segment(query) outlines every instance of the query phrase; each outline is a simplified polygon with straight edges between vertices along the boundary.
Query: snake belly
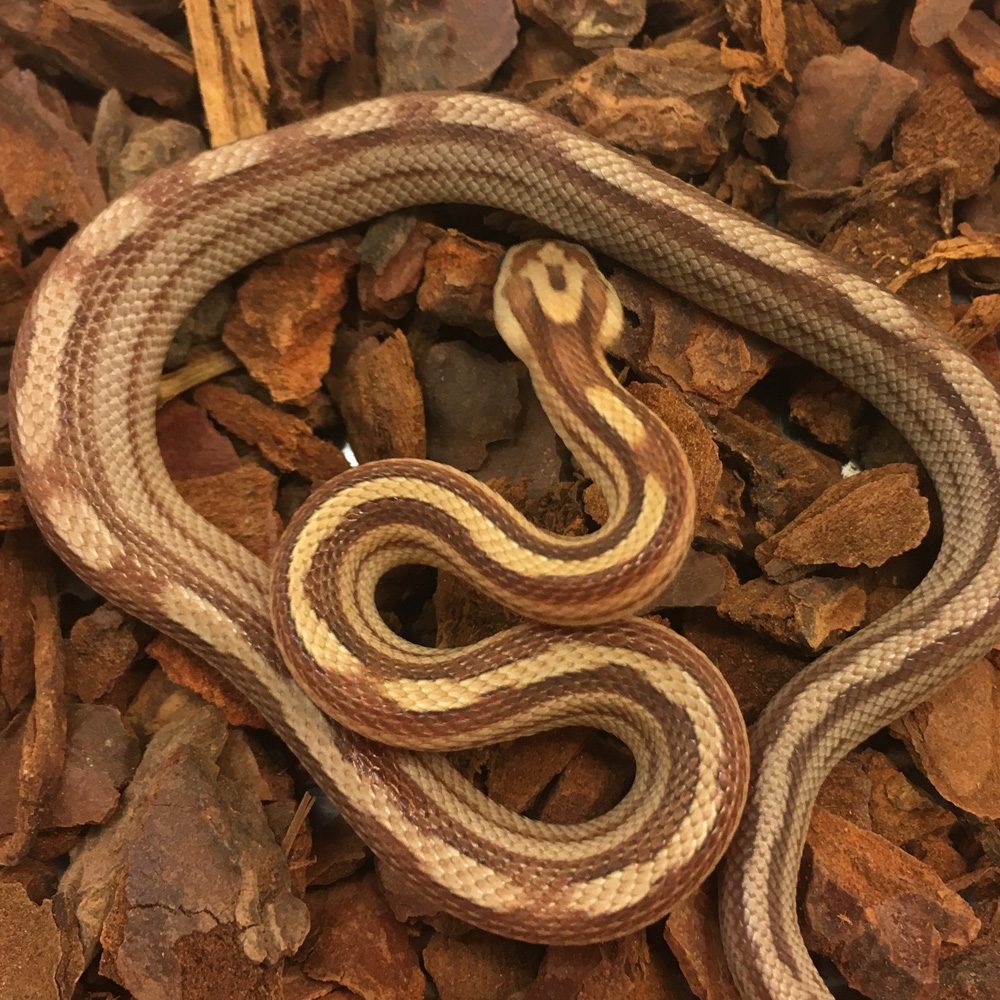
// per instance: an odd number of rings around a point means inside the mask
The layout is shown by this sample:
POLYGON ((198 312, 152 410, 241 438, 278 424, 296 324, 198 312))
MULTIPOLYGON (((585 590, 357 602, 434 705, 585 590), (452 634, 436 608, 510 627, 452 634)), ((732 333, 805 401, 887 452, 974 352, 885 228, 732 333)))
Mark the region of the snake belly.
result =
MULTIPOLYGON (((15 347, 11 381, 12 437, 24 494, 44 535, 70 567, 108 598, 188 645, 237 683, 369 842, 430 903, 498 933, 535 940, 573 942, 615 937, 652 918, 645 902, 664 876, 646 864, 655 845, 615 836, 621 808, 590 823, 564 829, 518 821, 472 792, 439 757, 378 745, 328 720, 290 677, 278 654, 267 613, 270 569, 186 507, 167 478, 154 435, 155 387, 172 333, 193 305, 215 284, 266 254, 400 208, 443 201, 487 205, 518 212, 635 268, 719 315, 769 338, 815 363, 867 398, 906 435, 934 482, 943 515, 943 542, 930 574, 904 602, 792 679, 751 732, 753 777, 746 809, 724 866, 721 905, 726 954, 743 996, 757 1000, 816 1000, 829 997, 805 950, 795 915, 796 877, 809 814, 824 775, 848 750, 933 692, 993 645, 1000 633, 1000 410, 996 389, 974 363, 913 310, 822 255, 543 114, 490 95, 403 95, 369 102, 221 148, 158 174, 117 200, 69 244, 41 281, 15 347)), ((627 815, 654 828, 634 796, 627 815)))

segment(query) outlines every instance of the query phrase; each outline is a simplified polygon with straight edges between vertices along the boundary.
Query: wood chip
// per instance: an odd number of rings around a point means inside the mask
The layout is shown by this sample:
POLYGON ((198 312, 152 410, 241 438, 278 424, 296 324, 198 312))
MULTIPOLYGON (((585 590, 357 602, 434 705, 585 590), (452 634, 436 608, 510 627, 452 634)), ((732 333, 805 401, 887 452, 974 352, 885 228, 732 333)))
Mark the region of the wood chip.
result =
POLYGON ((0 4, 0 31, 26 52, 92 86, 103 90, 111 88, 149 98, 166 107, 180 108, 190 99, 194 88, 194 66, 190 55, 183 47, 142 20, 106 0, 3 0, 0 4))
POLYGON ((188 0, 183 6, 191 38, 198 75, 198 82, 213 147, 219 146, 264 132, 267 127, 266 111, 268 95, 267 75, 259 39, 254 7, 250 0, 188 0))
POLYGON ((290 414, 268 407, 249 395, 227 387, 213 384, 203 386, 195 392, 195 399, 221 425, 244 440, 259 447, 264 456, 282 470, 295 471, 316 482, 324 482, 350 467, 341 450, 316 437, 304 421, 290 414))

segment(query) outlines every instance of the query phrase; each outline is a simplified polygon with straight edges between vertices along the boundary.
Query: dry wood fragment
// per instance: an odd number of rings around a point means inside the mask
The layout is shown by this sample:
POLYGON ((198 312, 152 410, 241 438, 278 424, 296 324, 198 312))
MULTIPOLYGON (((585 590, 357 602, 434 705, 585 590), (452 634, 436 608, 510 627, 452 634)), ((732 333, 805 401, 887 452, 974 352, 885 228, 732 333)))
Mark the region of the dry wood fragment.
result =
POLYGON ((788 119, 787 130, 789 164, 788 179, 810 189, 838 188, 857 183, 879 157, 879 153, 896 120, 916 92, 919 83, 913 77, 881 61, 865 49, 852 45, 839 54, 819 56, 806 66, 798 81, 798 94, 788 119))
POLYGON ((924 538, 930 525, 928 502, 919 492, 916 467, 898 464, 865 471, 831 486, 792 521, 757 547, 755 557, 767 576, 781 583, 796 579, 816 566, 831 565, 846 568, 881 566, 890 558, 916 547, 924 538), (887 522, 883 513, 893 511, 891 521, 887 522))
POLYGON ((641 0, 574 0, 568 3, 563 0, 517 0, 517 6, 520 13, 541 25, 561 31, 572 45, 579 48, 599 52, 618 47, 627 47, 643 26, 646 14, 646 4, 641 0))
POLYGON ((5 36, 21 50, 99 89, 112 88, 150 98, 167 107, 182 107, 193 93, 194 69, 190 54, 176 42, 137 17, 106 0, 3 0, 0 4, 0 36, 5 36))
POLYGON ((919 46, 931 46, 945 39, 960 25, 971 7, 971 0, 916 0, 910 24, 910 35, 919 46))
POLYGON ((756 514, 756 526, 762 537, 768 537, 808 506, 827 488, 840 481, 840 467, 835 461, 804 445, 793 441, 766 424, 760 413, 751 411, 746 415, 756 419, 749 419, 736 413, 722 412, 715 423, 716 439, 723 448, 739 456, 750 466, 750 499, 756 514))
POLYGON ((236 301, 226 319, 222 341, 241 360, 255 380, 265 386, 275 402, 305 404, 319 389, 326 371, 335 334, 348 293, 347 284, 357 265, 353 240, 339 237, 324 242, 291 248, 259 262, 237 292, 236 301))
POLYGON ((20 750, 17 803, 12 828, 0 831, 11 835, 0 843, 0 865, 16 864, 22 860, 30 849, 35 835, 44 825, 63 771, 66 751, 66 708, 64 678, 64 652, 58 617, 58 601, 53 586, 49 585, 32 594, 30 601, 30 612, 34 625, 33 657, 35 698, 26 720, 20 750))
POLYGON ((1000 138, 976 110, 957 82, 947 77, 940 77, 916 94, 914 110, 898 127, 893 142, 893 161, 901 168, 930 164, 944 159, 952 160, 958 165, 954 177, 956 198, 966 198, 985 190, 991 181, 1000 155, 1000 138))
POLYGON ((38 905, 30 899, 24 887, 14 882, 0 882, 0 952, 5 958, 0 964, 0 996, 25 1000, 60 1000, 56 986, 56 974, 61 958, 59 935, 52 913, 52 903, 47 900, 38 905))
POLYGON ((249 443, 256 445, 264 456, 279 468, 288 471, 295 471, 316 482, 326 481, 349 467, 340 449, 316 437, 304 421, 288 413, 270 408, 248 395, 222 385, 205 385, 196 391, 195 400, 207 410, 212 417, 228 430, 249 443))
POLYGON ((845 579, 815 576, 785 584, 775 584, 762 577, 728 588, 718 606, 719 612, 738 624, 746 624, 780 641, 814 650, 829 647, 859 627, 865 620, 867 597, 863 588, 845 579))
POLYGON ((382 341, 372 337, 363 340, 352 353, 345 368, 341 382, 339 405, 353 450, 360 463, 391 457, 423 458, 426 454, 426 437, 423 399, 407 341, 401 331, 382 341))
POLYGON ((994 17, 981 10, 970 10, 958 26, 950 32, 949 39, 956 52, 973 70, 973 79, 978 86, 992 97, 1000 97, 1000 27, 994 17))
POLYGON ((251 0, 185 0, 184 9, 191 38, 198 75, 198 82, 213 147, 264 132, 267 128, 268 79, 259 37, 255 10, 251 0))
MULTIPOLYGON (((67 123, 66 117, 53 110, 49 92, 30 71, 14 69, 0 77, 0 198, 25 239, 32 240, 47 236, 71 224, 81 226, 90 221, 107 203, 98 176, 95 156, 81 135, 67 123)), ((13 299, 29 281, 22 276, 20 289, 15 288, 8 295, 13 299)), ((3 10, 0 5, 0 25, 3 10)))
POLYGON ((453 231, 448 233, 430 244, 425 254, 423 278, 417 293, 417 304, 420 309, 435 316, 444 323, 473 330, 480 334, 495 335, 492 306, 493 291, 504 249, 497 244, 471 239, 453 231))
POLYGON ((375 221, 368 229, 357 250, 361 263, 357 284, 359 300, 364 312, 373 312, 393 320, 401 319, 412 308, 414 295, 422 278, 427 253, 430 246, 443 235, 442 231, 422 221, 412 212, 399 212, 375 221))
POLYGON ((1000 331, 1000 294, 985 294, 974 298, 959 320, 949 332, 950 336, 967 349, 973 348, 980 342, 995 338, 1000 331))
POLYGON ((586 1000, 602 1000, 613 997, 623 1000, 683 1000, 687 991, 675 985, 668 964, 659 952, 651 949, 645 935, 641 932, 603 944, 586 946, 552 947, 547 950, 536 981, 521 994, 523 1000, 554 1000, 568 996, 586 1000))
POLYGON ((537 973, 542 951, 540 947, 513 941, 476 931, 472 931, 460 937, 436 933, 423 950, 423 964, 436 987, 440 1000, 505 1000, 531 984, 537 973))
POLYGON ((340 882, 328 888, 312 890, 307 897, 312 925, 303 950, 303 970, 311 979, 341 984, 361 996, 398 1000, 423 1000, 427 982, 420 966, 416 943, 393 915, 379 889, 374 874, 369 874, 340 882))
POLYGON ((137 623, 118 609, 103 603, 91 613, 80 618, 73 624, 66 650, 66 686, 69 693, 85 702, 92 702, 106 694, 132 664, 138 654, 137 623))
POLYGON ((257 709, 232 685, 202 659, 174 640, 164 635, 158 635, 146 648, 146 652, 161 668, 169 680, 200 695, 206 702, 220 709, 230 724, 265 729, 266 724, 257 709))
POLYGON ((157 439, 167 472, 175 481, 217 475, 236 470, 240 464, 239 456, 230 439, 215 428, 204 409, 180 399, 176 399, 159 409, 156 419, 157 439))
POLYGON ((978 661, 938 693, 894 724, 892 731, 904 740, 921 769, 938 791, 949 801, 972 814, 993 819, 1000 819, 1000 749, 995 738, 1000 720, 1000 672, 993 661, 1000 657, 995 652, 990 659, 978 661), (976 752, 970 754, 969 747, 977 747, 976 752))
POLYGON ((634 371, 645 379, 673 386, 694 397, 691 402, 702 405, 711 413, 736 406, 743 397, 770 369, 782 352, 776 346, 719 319, 648 280, 622 269, 612 274, 611 282, 623 305, 636 318, 627 320, 621 341, 609 352, 628 363, 634 371))
POLYGON ((615 49, 579 70, 570 81, 567 106, 575 120, 588 132, 628 150, 660 158, 669 171, 684 176, 710 169, 727 146, 725 128, 734 106, 728 75, 716 48, 685 39, 658 49, 615 49))
POLYGON ((723 952, 717 902, 717 889, 713 883, 709 883, 675 907, 669 915, 664 928, 664 938, 677 958, 686 979, 697 996, 715 1000, 740 1000, 723 952))
POLYGON ((833 957, 850 985, 866 994, 893 999, 935 994, 940 958, 970 944, 981 927, 970 906, 920 862, 876 835, 855 826, 820 807, 814 812, 807 843, 809 871, 804 907, 808 945, 823 954, 833 957))

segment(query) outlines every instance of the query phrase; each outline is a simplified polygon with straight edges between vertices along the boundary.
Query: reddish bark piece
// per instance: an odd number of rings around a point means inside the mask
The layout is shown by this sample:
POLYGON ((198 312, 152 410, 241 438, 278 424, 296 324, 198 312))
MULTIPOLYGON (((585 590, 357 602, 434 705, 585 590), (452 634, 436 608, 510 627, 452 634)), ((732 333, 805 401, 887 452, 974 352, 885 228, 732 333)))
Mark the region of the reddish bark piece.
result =
POLYGON ((303 950, 303 970, 314 979, 336 983, 351 990, 364 1000, 423 1000, 427 983, 421 969, 416 943, 410 936, 405 925, 396 920, 379 890, 375 875, 370 874, 338 883, 331 887, 311 891, 307 897, 312 925, 303 950))
POLYGON ((1000 294, 977 295, 962 313, 960 318, 948 332, 951 337, 967 349, 972 349, 978 344, 994 339, 1000 334, 1000 294))
POLYGON ((686 456, 694 477, 697 503, 697 518, 705 517, 711 508, 722 476, 722 466, 716 445, 709 430, 697 412, 679 393, 665 386, 648 383, 632 382, 629 387, 630 393, 651 410, 664 422, 677 438, 686 456))
POLYGON ((798 95, 789 117, 786 130, 789 152, 789 180, 808 189, 834 189, 857 183, 872 165, 899 115, 917 90, 918 84, 912 77, 882 62, 865 49, 852 45, 838 55, 818 56, 807 65, 798 82, 798 95))
POLYGON ((969 11, 972 0, 916 0, 910 23, 910 35, 919 46, 928 47, 942 41, 960 25, 969 11))
POLYGON ((26 856, 38 831, 44 826, 52 797, 63 778, 66 754, 67 711, 64 680, 64 653, 59 618, 59 604, 52 581, 48 579, 30 598, 29 611, 33 625, 32 657, 34 672, 35 698, 26 717, 22 738, 18 741, 19 757, 16 773, 13 759, 7 772, 10 777, 17 775, 16 804, 7 831, 12 834, 0 847, 0 865, 17 864, 26 856))
POLYGON ((620 342, 609 352, 626 361, 638 375, 657 382, 674 385, 683 393, 705 404, 708 412, 734 408, 743 397, 770 369, 782 350, 769 342, 723 321, 647 279, 621 269, 613 274, 611 282, 626 309, 638 318, 635 327, 627 321, 620 342))
POLYGON ((792 420, 804 427, 821 443, 831 445, 845 453, 853 452, 864 430, 865 400, 822 371, 814 370, 805 376, 795 387, 789 399, 789 414, 792 420))
POLYGON ((195 393, 195 401, 205 407, 213 418, 233 434, 258 447, 264 456, 282 470, 298 472, 319 483, 331 478, 350 467, 340 449, 316 437, 304 421, 286 412, 268 407, 251 396, 228 387, 213 384, 200 387, 195 393))
POLYGON ((0 30, 14 40, 18 47, 100 90, 115 89, 149 98, 166 107, 183 107, 194 92, 194 66, 190 54, 177 43, 142 20, 103 0, 1 0, 0 5, 0 30))
POLYGON ((301 47, 297 66, 299 75, 307 79, 318 80, 329 63, 347 59, 352 51, 355 13, 349 0, 300 0, 300 15, 301 47))
POLYGON ((866 594, 862 588, 843 579, 813 577, 779 586, 761 577, 728 590, 718 608, 719 612, 735 622, 748 625, 780 641, 814 650, 829 647, 863 624, 866 606, 866 594))
POLYGON ((235 727, 230 732, 218 761, 221 773, 252 790, 262 802, 269 803, 278 800, 292 800, 295 794, 293 779, 286 769, 280 767, 274 756, 251 731, 235 727))
POLYGON ((369 857, 368 849, 357 835, 339 815, 334 821, 314 829, 313 837, 314 859, 308 873, 308 885, 329 885, 355 873, 369 857))
MULTIPOLYGON (((117 807, 120 789, 128 782, 138 762, 139 750, 135 736, 124 724, 119 712, 110 706, 71 704, 68 709, 65 760, 47 798, 42 824, 46 828, 66 828, 103 822, 117 807)), ((17 796, 17 757, 24 734, 24 726, 17 726, 5 733, 0 745, 0 834, 10 833, 13 828, 13 804, 17 796)))
POLYGON ((31 691, 34 680, 33 652, 35 640, 35 629, 30 609, 36 597, 45 594, 50 584, 52 569, 39 535, 33 530, 19 530, 6 533, 0 548, 0 637, 3 647, 3 655, 0 659, 0 730, 4 726, 31 691))
POLYGON ((226 679, 196 655, 169 637, 160 634, 147 646, 146 653, 156 661, 170 680, 197 693, 208 702, 222 710, 228 722, 233 725, 242 725, 263 729, 267 726, 257 709, 226 679))
POLYGON ((393 867, 376 857, 375 864, 378 881, 387 903, 396 920, 403 923, 418 919, 444 933, 459 935, 469 930, 469 926, 462 921, 441 912, 438 906, 427 898, 422 889, 414 885, 407 872, 393 867))
POLYGON ((174 399, 158 410, 156 420, 157 437, 164 463, 171 478, 181 480, 232 472, 240 466, 239 457, 231 441, 217 430, 208 418, 204 409, 180 399, 174 399))
POLYGON ((507 62, 506 69, 511 75, 506 88, 513 92, 532 93, 558 82, 580 68, 586 61, 583 55, 565 40, 534 24, 523 25, 519 35, 517 48, 507 62))
POLYGON ((504 252, 499 245, 471 239, 459 233, 451 231, 428 247, 426 255, 423 278, 417 293, 417 305, 424 311, 432 314, 445 323, 489 335, 495 333, 493 322, 493 291, 504 252))
POLYGON ((767 576, 778 582, 786 582, 800 577, 815 567, 831 565, 846 568, 881 566, 890 558, 915 548, 925 537, 930 525, 928 503, 919 490, 916 466, 896 464, 864 471, 831 486, 788 524, 757 547, 755 557, 767 576))
POLYGON ((662 956, 651 950, 644 933, 640 932, 605 944, 567 947, 550 947, 547 951, 536 981, 521 994, 521 1000, 564 1000, 568 997, 581 1000, 679 1000, 689 995, 688 991, 677 985, 662 956))
POLYGON ((358 1000, 358 995, 349 990, 316 981, 306 975, 298 965, 285 964, 282 982, 282 1000, 358 1000))
POLYGON ((980 88, 993 97, 1000 97, 1000 25, 984 11, 970 10, 958 26, 951 31, 949 38, 954 50, 973 70, 973 79, 980 88))
POLYGON ((941 1000, 983 1000, 1000 995, 1000 932, 995 927, 989 935, 984 934, 968 948, 952 956, 945 957, 940 963, 939 974, 940 986, 938 996, 941 1000))
POLYGON ((0 868, 0 883, 11 883, 21 885, 33 903, 40 905, 54 895, 64 866, 58 861, 43 861, 33 857, 29 857, 17 865, 0 868))
POLYGON ((434 593, 434 604, 436 624, 436 642, 439 647, 452 648, 468 644, 517 623, 521 618, 471 587, 464 581, 452 574, 441 571, 438 575, 437 586, 434 593))
POLYGON ((716 423, 716 440, 725 448, 744 459, 751 469, 750 499, 756 512, 756 527, 765 539, 782 527, 821 495, 824 490, 841 481, 840 467, 837 462, 767 427, 760 421, 752 422, 736 413, 720 413, 716 423))
POLYGON ((732 689, 747 720, 752 722, 786 681, 807 665, 806 659, 791 652, 765 636, 727 621, 714 612, 695 609, 685 612, 683 619, 685 637, 705 653, 719 669, 732 689))
POLYGON ((786 66, 793 80, 798 81, 805 68, 813 58, 825 55, 837 55, 843 51, 844 46, 830 19, 821 12, 818 5, 811 1, 787 6, 781 5, 786 24, 787 51, 786 66))
POLYGON ((820 808, 814 811, 807 843, 808 880, 804 904, 807 942, 812 949, 832 958, 851 986, 870 995, 931 998, 935 994, 940 956, 969 945, 981 927, 970 906, 943 883, 930 869, 883 839, 820 808))
POLYGON ((357 259, 352 241, 340 238, 322 243, 295 247, 274 255, 256 265, 237 292, 236 301, 226 321, 222 340, 243 362, 255 380, 265 385, 276 402, 305 403, 319 388, 328 368, 333 339, 348 292, 348 282, 356 267, 357 259))
POLYGON ((518 991, 530 985, 536 976, 543 951, 541 947, 505 939, 473 930, 460 938, 436 933, 423 950, 423 963, 436 987, 440 1000, 507 1000, 518 991))
POLYGON ((442 231, 420 220, 412 213, 396 213, 370 224, 358 249, 361 264, 357 280, 359 302, 365 312, 374 312, 391 319, 401 319, 412 306, 414 294, 420 283, 428 250, 432 243, 441 236, 442 231))
MULTIPOLYGON (((53 111, 47 99, 48 93, 29 70, 12 70, 0 78, 0 190, 7 207, 26 239, 35 240, 49 235, 69 225, 81 227, 92 219, 106 204, 98 173, 94 154, 80 134, 69 127, 65 118, 53 111)), ((3 27, 4 9, 0 2, 0 33, 3 27)))
POLYGON ((992 819, 1000 819, 1000 747, 994 735, 1000 730, 1000 672, 995 664, 999 656, 994 652, 993 661, 981 659, 935 695, 894 724, 893 732, 904 740, 922 771, 946 799, 973 814, 992 819))
POLYGON ((955 815, 942 807, 929 795, 910 781, 885 755, 872 750, 865 750, 851 755, 837 765, 822 787, 818 800, 818 804, 856 825, 876 833, 918 859, 947 882, 965 875, 967 868, 965 860, 952 843, 949 835, 957 820, 955 815))
POLYGON ((427 428, 427 457, 469 471, 479 469, 486 459, 488 445, 500 440, 513 437, 520 406, 518 395, 518 364, 498 361, 460 340, 435 344, 417 358, 417 376, 423 391, 427 428))
POLYGON ((5 531, 17 530, 29 527, 34 523, 22 492, 16 469, 11 467, 0 467, 0 530, 5 531))
POLYGON ((590 736, 588 729, 572 728, 551 732, 539 733, 487 750, 484 761, 476 769, 486 773, 486 790, 491 799, 517 812, 527 812, 543 792, 584 748, 590 736))
POLYGON ((377 51, 379 76, 384 94, 421 90, 474 88, 486 84, 516 45, 517 25, 512 4, 507 0, 444 0, 429 6, 416 6, 409 0, 377 0, 377 51))
POLYGON ((181 984, 211 968, 213 995, 272 996, 263 989, 277 974, 272 965, 298 948, 309 926, 305 906, 290 893, 287 864, 254 793, 219 774, 215 761, 225 740, 226 727, 217 710, 201 704, 163 726, 150 741, 117 817, 81 845, 61 882, 60 921, 68 940, 75 942, 79 958, 67 961, 59 979, 66 995, 100 943, 105 947, 100 969, 135 995, 165 1000, 182 995, 181 984), (197 858, 198 877, 192 879, 189 866, 177 864, 177 857, 197 858))
POLYGON ((116 608, 105 604, 74 622, 67 649, 66 672, 67 691, 85 702, 92 702, 105 695, 134 662, 139 650, 136 621, 116 608))
POLYGON ((669 172, 685 175, 709 170, 728 147, 725 128, 736 104, 729 89, 729 74, 722 64, 718 49, 693 40, 681 40, 656 49, 615 49, 578 71, 569 82, 568 107, 576 121, 589 133, 633 152, 662 158, 669 172))
POLYGON ((0 954, 4 955, 0 967, 0 996, 18 1000, 59 1000, 60 996, 56 983, 56 973, 61 960, 61 949, 58 929, 52 914, 52 904, 48 900, 37 905, 28 896, 23 886, 15 883, 0 883, 0 954))
POLYGON ((665 924, 664 938, 677 959, 684 977, 694 993, 705 1000, 741 1000, 728 968, 722 944, 717 901, 717 888, 711 884, 703 887, 673 908, 665 924))
POLYGON ((140 835, 127 847, 126 868, 100 937, 105 949, 100 966, 102 974, 115 979, 136 995, 167 998, 178 994, 181 982, 212 969, 213 990, 226 994, 278 1000, 277 969, 268 966, 296 950, 307 932, 308 920, 304 905, 290 893, 287 863, 271 832, 257 799, 244 788, 219 776, 200 748, 187 748, 178 754, 147 800, 140 835), (195 853, 199 860, 198 878, 192 881, 174 860, 175 851, 195 853))
MULTIPOLYGON (((927 248, 939 238, 941 225, 939 211, 921 190, 929 170, 933 177, 940 168, 950 177, 948 166, 915 166, 908 172, 913 179, 904 185, 890 184, 887 189, 868 198, 862 193, 863 206, 853 213, 849 222, 832 231, 821 245, 822 249, 877 284, 890 288, 911 261, 923 257, 927 248)), ((917 276, 901 289, 900 296, 941 327, 949 327, 953 321, 947 269, 917 276)), ((873 169, 873 173, 893 177, 890 165, 885 164, 873 169)))
POLYGON ((759 536, 749 517, 744 501, 747 493, 747 484, 738 473, 727 465, 723 465, 722 475, 710 512, 695 526, 695 539, 707 541, 712 547, 720 548, 732 557, 742 553, 743 548, 759 536))
POLYGON ((626 749, 602 734, 591 738, 558 775, 545 797, 545 801, 538 813, 538 818, 544 822, 565 823, 584 822, 606 812, 620 801, 631 785, 635 772, 632 757, 626 749))
POLYGON ((373 337, 365 338, 352 353, 341 378, 339 404, 351 446, 360 463, 393 457, 426 458, 426 439, 423 398, 408 343, 402 332, 397 331, 383 342, 373 337))
POLYGON ((277 481, 273 474, 250 461, 231 471, 211 476, 182 480, 176 483, 179 493, 195 510, 218 528, 239 542, 264 561, 271 561, 282 529, 280 519, 275 511, 277 481))
POLYGON ((627 47, 643 27, 646 16, 646 0, 549 0, 516 0, 520 13, 541 25, 554 28, 564 33, 568 41, 576 47, 599 52, 618 47, 627 47))
POLYGON ((954 192, 957 199, 966 198, 986 190, 991 183, 1000 154, 1000 138, 975 108, 956 81, 950 77, 938 77, 917 93, 914 111, 897 128, 893 143, 895 164, 901 168, 921 166, 929 167, 944 159, 954 160, 958 166, 954 176, 954 192))
POLYGON ((868 829, 905 850, 907 844, 920 838, 946 830, 955 823, 956 817, 908 779, 886 755, 874 750, 864 750, 853 753, 838 764, 824 783, 818 797, 818 804, 856 825, 868 829))

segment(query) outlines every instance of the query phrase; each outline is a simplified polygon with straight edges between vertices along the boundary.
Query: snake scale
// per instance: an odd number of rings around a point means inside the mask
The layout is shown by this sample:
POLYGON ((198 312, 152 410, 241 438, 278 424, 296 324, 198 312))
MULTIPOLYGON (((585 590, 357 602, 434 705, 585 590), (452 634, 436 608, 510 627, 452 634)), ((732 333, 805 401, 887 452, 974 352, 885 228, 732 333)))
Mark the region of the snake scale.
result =
POLYGON ((796 878, 810 810, 822 779, 848 750, 934 691, 994 644, 1000 632, 1000 411, 996 389, 972 361, 909 307, 813 250, 546 115, 492 96, 437 93, 378 99, 224 147, 159 173, 117 200, 71 241, 41 281, 17 340, 11 378, 13 441, 23 489, 40 529, 65 562, 102 594, 200 653, 245 692, 368 842, 430 904, 500 934, 564 944, 610 938, 644 925, 705 876, 721 852, 740 813, 746 776, 738 714, 707 661, 667 630, 622 617, 658 590, 690 536, 690 494, 674 444, 601 379, 604 287, 568 249, 531 247, 498 290, 498 314, 509 311, 512 347, 526 359, 551 414, 609 498, 611 522, 595 535, 566 541, 543 536, 457 473, 405 460, 356 470, 321 491, 308 507, 334 530, 329 541, 301 522, 276 563, 278 635, 292 668, 356 733, 320 712, 284 664, 268 617, 272 569, 190 511, 165 474, 153 431, 157 381, 172 333, 193 305, 218 282, 268 253, 408 206, 451 201, 509 209, 617 259, 718 314, 779 343, 821 367, 871 401, 903 432, 933 479, 943 517, 943 541, 931 572, 907 599, 791 680, 752 728, 750 793, 723 866, 721 909, 726 955, 744 997, 760 1000, 815 1000, 829 996, 804 947, 796 918, 796 878), (616 808, 591 822, 562 827, 529 822, 490 803, 426 747, 450 747, 568 722, 599 724, 624 738, 637 760, 636 784, 616 808), (379 620, 371 595, 376 576, 399 561, 450 563, 513 607, 548 620, 473 647, 480 659, 408 646, 379 620), (573 321, 585 298, 597 325, 596 340, 574 342, 573 321), (337 659, 338 681, 323 680, 307 656, 337 659), (342 604, 324 604, 320 585, 342 591, 342 604), (550 343, 525 331, 538 320, 550 343))

